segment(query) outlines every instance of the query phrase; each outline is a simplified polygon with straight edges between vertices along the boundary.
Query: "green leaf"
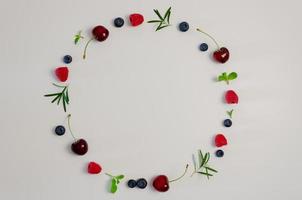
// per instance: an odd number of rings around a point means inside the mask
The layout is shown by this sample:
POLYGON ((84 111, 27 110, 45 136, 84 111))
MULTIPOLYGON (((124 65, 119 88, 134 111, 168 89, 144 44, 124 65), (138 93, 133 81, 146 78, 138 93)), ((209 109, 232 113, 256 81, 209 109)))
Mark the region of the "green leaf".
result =
POLYGON ((218 77, 218 81, 227 81, 227 74, 225 72, 223 73, 218 77))
POLYGON ((163 21, 160 20, 151 20, 146 23, 159 23, 163 21))
POLYGON ((233 109, 229 111, 227 111, 228 116, 231 118, 232 118, 233 113, 234 109, 233 109))
POLYGON ((124 178, 124 175, 119 175, 115 177, 116 179, 120 180, 124 178))
POLYGON ((158 31, 166 27, 171 26, 169 25, 166 25, 159 27, 155 30, 158 31))
POLYGON ((62 93, 51 93, 53 94, 48 94, 44 95, 44 97, 48 97, 60 95, 62 93))
POLYGON ((197 173, 207 176, 213 176, 213 175, 208 173, 202 172, 197 172, 197 173))
POLYGON ((58 96, 54 98, 51 102, 52 103, 53 103, 62 95, 60 94, 58 95, 56 95, 58 96))
POLYGON ((111 184, 111 191, 110 189, 111 193, 115 193, 117 190, 117 184, 115 179, 112 179, 111 184))
POLYGON ((233 80, 237 78, 237 73, 235 72, 233 72, 228 75, 228 80, 233 80))
POLYGON ((202 167, 204 162, 203 163, 204 158, 202 153, 201 150, 198 150, 199 164, 200 169, 202 167))
POLYGON ((66 113, 66 97, 64 93, 62 95, 63 97, 63 101, 62 99, 63 104, 63 108, 66 113))
POLYGON ((169 7, 169 8, 166 12, 164 16, 164 20, 168 17, 171 11, 171 7, 169 7))
POLYGON ((218 171, 212 168, 208 167, 205 168, 213 172, 218 173, 218 171))
POLYGON ((68 89, 66 90, 65 99, 66 103, 69 104, 69 98, 68 89))
POLYGON ((154 11, 159 18, 163 21, 164 21, 163 17, 161 15, 158 10, 154 9, 154 11))

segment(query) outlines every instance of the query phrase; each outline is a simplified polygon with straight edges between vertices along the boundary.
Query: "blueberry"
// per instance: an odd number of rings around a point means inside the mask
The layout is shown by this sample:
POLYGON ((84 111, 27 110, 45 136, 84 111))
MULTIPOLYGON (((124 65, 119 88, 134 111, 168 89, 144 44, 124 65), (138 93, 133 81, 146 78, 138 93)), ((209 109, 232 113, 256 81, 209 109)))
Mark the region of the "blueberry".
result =
POLYGON ((225 119, 223 123, 225 127, 231 127, 232 125, 232 121, 229 119, 225 119))
POLYGON ((63 58, 64 63, 67 64, 71 63, 72 61, 72 57, 69 55, 65 55, 63 58))
POLYGON ((179 30, 183 32, 185 32, 189 30, 189 24, 186 22, 181 22, 179 25, 179 30))
POLYGON ((137 183, 135 180, 131 179, 127 182, 127 184, 129 188, 133 188, 136 187, 137 183))
POLYGON ((208 49, 208 45, 206 43, 202 43, 201 45, 200 43, 199 49, 202 51, 207 51, 208 49))
POLYGON ((55 131, 55 133, 59 136, 61 136, 65 134, 65 127, 61 125, 57 125, 59 126, 56 126, 55 131))
POLYGON ((123 26, 124 24, 124 19, 120 17, 119 17, 115 19, 114 18, 114 23, 115 27, 119 27, 118 28, 123 26))
POLYGON ((146 188, 147 184, 147 183, 146 179, 142 178, 141 178, 137 180, 137 187, 141 189, 142 189, 146 188))
POLYGON ((220 149, 218 150, 217 150, 215 154, 216 154, 217 157, 223 157, 224 155, 224 151, 220 149))

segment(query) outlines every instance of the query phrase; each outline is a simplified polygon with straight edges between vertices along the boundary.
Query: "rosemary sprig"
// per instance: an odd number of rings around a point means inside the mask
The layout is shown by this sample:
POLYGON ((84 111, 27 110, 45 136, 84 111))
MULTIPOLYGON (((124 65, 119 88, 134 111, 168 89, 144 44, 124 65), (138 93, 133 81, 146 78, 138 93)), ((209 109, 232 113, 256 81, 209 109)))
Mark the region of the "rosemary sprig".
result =
POLYGON ((110 191, 111 193, 115 193, 117 191, 118 187, 118 185, 120 182, 124 177, 124 175, 120 175, 114 176, 108 173, 105 174, 107 175, 111 178, 111 182, 110 191))
POLYGON ((171 25, 170 22, 171 11, 171 7, 170 6, 166 12, 165 13, 163 17, 157 9, 154 9, 155 14, 157 15, 159 19, 157 20, 151 20, 147 22, 149 23, 159 23, 157 28, 156 31, 158 31, 162 29, 171 25))
POLYGON ((69 103, 68 84, 67 86, 56 85, 58 84, 53 83, 53 85, 59 88, 62 88, 62 91, 58 93, 52 93, 44 95, 44 97, 54 97, 54 98, 51 102, 51 103, 55 103, 56 101, 57 105, 59 105, 62 99, 63 108, 66 113, 66 107, 69 103))
POLYGON ((196 160, 193 154, 194 170, 191 176, 192 176, 197 173, 207 176, 208 179, 215 174, 212 173, 216 173, 219 172, 208 165, 208 163, 210 158, 210 154, 208 151, 204 156, 201 150, 198 150, 198 163, 196 160))
POLYGON ((77 33, 74 37, 74 43, 76 44, 81 40, 79 39, 84 39, 84 38, 81 34, 82 31, 79 31, 78 34, 77 33))
POLYGON ((229 110, 231 111, 226 111, 228 116, 229 116, 231 119, 234 111, 234 109, 229 110))

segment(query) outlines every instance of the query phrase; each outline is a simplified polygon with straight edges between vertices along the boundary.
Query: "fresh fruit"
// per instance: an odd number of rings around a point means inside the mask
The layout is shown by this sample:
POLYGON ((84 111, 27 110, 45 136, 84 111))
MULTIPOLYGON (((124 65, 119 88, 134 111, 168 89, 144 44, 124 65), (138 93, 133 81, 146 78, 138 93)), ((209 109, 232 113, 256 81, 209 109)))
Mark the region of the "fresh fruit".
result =
POLYGON ((65 55, 63 58, 64 63, 66 64, 70 64, 72 61, 72 57, 69 55, 65 55))
POLYGON ((136 187, 137 183, 135 180, 131 179, 127 182, 127 184, 129 188, 133 188, 136 187))
POLYGON ((118 27, 119 28, 123 26, 124 24, 124 19, 120 17, 114 19, 114 23, 115 27, 118 27))
POLYGON ((102 170, 102 168, 98 163, 94 162, 89 162, 87 169, 88 173, 91 174, 99 174, 102 170))
POLYGON ((57 77, 61 82, 65 82, 68 78, 69 72, 68 67, 64 66, 63 67, 59 67, 55 69, 55 74, 57 77))
POLYGON ((201 43, 199 47, 200 51, 204 51, 203 52, 208 50, 208 45, 206 43, 202 43, 202 45, 201 43))
POLYGON ((215 143, 216 147, 220 147, 224 146, 228 144, 227 140, 223 134, 217 134, 215 137, 215 143))
POLYGON ((223 123, 225 127, 231 127, 232 125, 232 120, 228 119, 225 119, 223 123))
POLYGON ((137 185, 138 188, 143 189, 147 187, 147 183, 146 179, 142 178, 141 178, 136 181, 137 185))
POLYGON ((239 100, 239 98, 235 91, 231 90, 228 90, 225 95, 225 99, 227 104, 238 104, 239 100))
POLYGON ((225 63, 229 58, 229 52, 227 48, 226 47, 222 47, 218 49, 213 53, 213 55, 214 59, 219 62, 221 63, 225 63))
POLYGON ((143 15, 137 13, 133 13, 135 14, 131 14, 129 17, 129 20, 132 26, 137 26, 141 25, 144 21, 144 19, 143 15))
POLYGON ((210 38, 216 45, 217 49, 214 51, 213 56, 213 57, 217 62, 224 63, 227 61, 228 61, 230 54, 227 48, 225 47, 220 47, 220 46, 216 40, 210 35, 202 30, 198 28, 196 29, 199 33, 200 32, 204 34, 210 38))
POLYGON ((74 153, 78 155, 83 155, 87 153, 88 149, 88 142, 87 144, 86 140, 82 139, 80 139, 76 140, 76 141, 72 143, 71 148, 74 153))
POLYGON ((220 149, 216 151, 215 154, 217 157, 223 157, 224 155, 224 151, 220 149))
POLYGON ((65 134, 65 127, 61 125, 57 125, 59 126, 56 126, 55 131, 55 133, 59 136, 61 136, 65 134))
POLYGON ((165 192, 169 190, 169 183, 177 181, 184 177, 187 172, 189 166, 187 163, 185 170, 185 172, 179 177, 173 180, 169 180, 167 176, 165 175, 159 175, 154 178, 153 183, 154 184, 152 184, 155 189, 160 192, 165 192))
POLYGON ((181 32, 185 32, 189 30, 189 24, 186 22, 181 22, 179 25, 179 29, 181 32))
POLYGON ((109 36, 109 32, 104 26, 101 25, 95 26, 92 31, 93 38, 89 39, 85 46, 83 55, 83 59, 85 59, 86 58, 87 48, 91 41, 96 40, 100 42, 101 42, 105 41, 108 37, 109 36))

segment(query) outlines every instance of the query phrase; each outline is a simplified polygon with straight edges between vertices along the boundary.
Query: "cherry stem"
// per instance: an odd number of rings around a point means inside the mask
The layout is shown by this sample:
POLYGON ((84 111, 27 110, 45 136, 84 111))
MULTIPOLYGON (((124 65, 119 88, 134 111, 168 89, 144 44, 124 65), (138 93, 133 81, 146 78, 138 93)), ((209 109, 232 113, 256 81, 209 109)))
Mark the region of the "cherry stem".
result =
POLYGON ((92 38, 86 43, 83 55, 83 59, 87 58, 86 57, 87 48, 89 44, 93 39, 94 41, 94 38, 92 38))
POLYGON ((212 42, 213 40, 216 45, 219 51, 220 47, 217 41, 209 34, 198 28, 196 29, 199 33, 200 32, 206 35, 211 39, 212 39, 212 42))
POLYGON ((183 178, 187 172, 188 170, 189 165, 187 164, 184 172, 181 176, 175 179, 169 181, 169 183, 177 181, 183 178))
POLYGON ((70 114, 67 116, 68 120, 68 127, 70 132, 72 136, 75 141, 77 140, 74 135, 71 129, 70 118, 71 118, 71 114, 70 114))

